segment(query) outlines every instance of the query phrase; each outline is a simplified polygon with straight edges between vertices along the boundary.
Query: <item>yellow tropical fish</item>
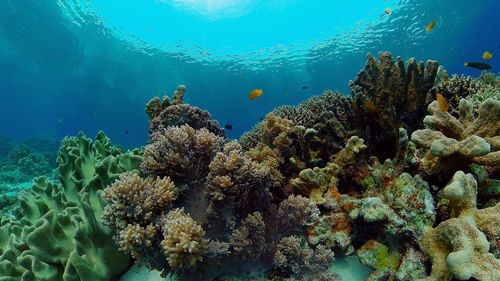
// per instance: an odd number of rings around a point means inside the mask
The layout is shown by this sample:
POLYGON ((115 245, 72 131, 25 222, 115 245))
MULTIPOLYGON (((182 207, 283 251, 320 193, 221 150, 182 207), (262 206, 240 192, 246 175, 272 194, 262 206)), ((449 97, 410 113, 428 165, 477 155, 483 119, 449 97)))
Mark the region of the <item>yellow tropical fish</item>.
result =
POLYGON ((482 57, 484 60, 488 60, 488 59, 492 58, 493 55, 489 52, 487 50, 482 56, 482 57))
POLYGON ((456 94, 455 93, 455 98, 458 103, 460 100, 459 96, 456 94))
POLYGON ((389 15, 391 12, 391 8, 387 8, 383 11, 385 11, 385 13, 389 15))
POLYGON ((448 103, 442 94, 438 93, 436 95, 437 102, 438 100, 439 106, 441 111, 445 112, 449 109, 449 105, 448 103))
POLYGON ((435 21, 431 21, 428 25, 426 29, 426 31, 430 31, 434 28, 436 23, 435 21))
POLYGON ((251 91, 248 97, 249 99, 253 100, 260 96, 263 92, 262 89, 258 89, 251 91))

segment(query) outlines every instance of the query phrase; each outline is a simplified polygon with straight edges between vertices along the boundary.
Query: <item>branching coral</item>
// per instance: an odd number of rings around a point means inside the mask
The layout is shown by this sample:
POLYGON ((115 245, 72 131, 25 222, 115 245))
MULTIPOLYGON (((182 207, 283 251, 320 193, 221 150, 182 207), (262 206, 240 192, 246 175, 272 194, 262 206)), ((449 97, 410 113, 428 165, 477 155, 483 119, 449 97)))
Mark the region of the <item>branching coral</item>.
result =
POLYGON ((287 199, 281 202, 278 209, 278 215, 281 220, 282 228, 285 232, 284 236, 293 234, 295 235, 304 233, 305 227, 311 225, 319 219, 320 212, 317 206, 307 198, 300 196, 290 195, 287 199))
POLYGON ((438 62, 428 60, 425 69, 423 62, 418 63, 412 58, 405 63, 399 56, 395 62, 391 54, 387 52, 379 52, 379 62, 369 53, 367 59, 366 66, 350 84, 355 110, 355 114, 359 128, 365 129, 363 137, 368 144, 371 153, 384 159, 393 157, 395 152, 393 148, 397 146, 399 128, 404 127, 411 132, 415 130, 425 114, 426 96, 428 91, 433 86, 438 68, 438 62))
POLYGON ((198 262, 203 260, 203 256, 206 250, 206 246, 208 242, 204 238, 205 233, 201 226, 196 223, 189 215, 185 214, 184 209, 173 209, 162 220, 161 224, 163 232, 163 240, 161 244, 171 267, 192 267, 198 262))
POLYGON ((429 150, 422 161, 423 169, 432 174, 441 171, 455 171, 474 163, 493 167, 500 165, 500 149, 499 145, 500 133, 500 102, 489 98, 480 106, 478 118, 474 118, 471 105, 467 100, 461 99, 459 107, 461 118, 457 119, 447 112, 440 110, 437 100, 430 104, 428 108, 430 115, 426 116, 423 123, 434 130, 426 129, 415 131, 412 135, 412 141, 419 146, 429 150))
POLYGON ((484 232, 495 235, 500 233, 499 223, 500 219, 499 206, 487 208, 480 210, 476 210, 476 203, 477 183, 471 174, 466 175, 461 170, 455 173, 452 182, 444 188, 443 194, 451 203, 453 217, 441 223, 436 228, 429 228, 419 242, 422 248, 430 258, 432 263, 432 272, 426 280, 447 280, 452 276, 461 280, 466 280, 473 277, 479 280, 500 280, 500 260, 494 258, 492 254, 488 252, 490 246, 484 232))
POLYGON ((204 178, 209 172, 209 164, 217 152, 221 150, 224 142, 223 138, 215 135, 204 128, 196 130, 186 124, 180 127, 170 127, 161 132, 154 133, 151 138, 152 142, 146 146, 144 154, 144 162, 142 165, 142 170, 149 175, 170 176, 177 184, 181 184, 191 180, 200 179, 204 178))
POLYGON ((241 259, 249 260, 256 259, 262 256, 266 249, 262 246, 265 245, 265 225, 262 214, 258 212, 250 214, 242 221, 241 225, 236 228, 233 232, 231 236, 231 245, 233 249, 237 256, 241 259))
POLYGON ((297 236, 290 236, 282 239, 279 243, 275 254, 274 263, 276 267, 285 273, 291 275, 292 279, 289 280, 336 280, 340 278, 337 275, 326 272, 334 260, 334 253, 322 245, 320 245, 315 248, 310 248, 306 245, 301 245, 303 244, 297 236))
POLYGON ((118 180, 104 190, 103 198, 107 200, 110 204, 105 208, 102 219, 103 223, 115 229, 118 234, 114 236, 114 240, 119 244, 121 249, 132 253, 136 259, 145 254, 144 249, 151 248, 156 236, 156 231, 157 217, 165 210, 171 207, 174 200, 175 200, 177 191, 173 182, 167 177, 163 179, 157 178, 151 178, 143 179, 134 173, 123 173, 118 180))
POLYGON ((220 128, 218 122, 211 119, 211 115, 207 111, 199 109, 198 107, 191 106, 188 104, 176 104, 167 107, 160 112, 157 116, 150 121, 150 133, 161 132, 164 128, 168 128, 170 126, 177 126, 188 125, 197 130, 204 128, 218 136, 225 136, 224 130, 220 128))

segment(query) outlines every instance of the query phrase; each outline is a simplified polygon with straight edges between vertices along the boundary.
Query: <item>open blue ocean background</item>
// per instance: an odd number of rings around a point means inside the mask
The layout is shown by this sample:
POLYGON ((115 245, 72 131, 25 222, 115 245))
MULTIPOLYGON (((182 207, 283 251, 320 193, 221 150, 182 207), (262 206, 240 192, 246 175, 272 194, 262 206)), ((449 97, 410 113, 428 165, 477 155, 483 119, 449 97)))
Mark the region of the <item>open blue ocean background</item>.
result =
POLYGON ((114 143, 129 148, 142 145, 147 141, 148 118, 143 109, 148 100, 157 95, 171 95, 180 83, 187 86, 185 102, 209 111, 222 125, 231 124, 234 128, 226 134, 231 138, 236 138, 250 128, 275 107, 287 104, 294 105, 327 89, 350 94, 348 84, 364 66, 367 52, 388 51, 405 59, 414 57, 418 60, 436 59, 451 73, 479 76, 480 70, 463 67, 465 61, 482 61, 482 53, 489 50, 494 56, 488 62, 496 74, 500 68, 500 0, 444 0, 398 1, 368 0, 364 1, 258 0, 253 1, 193 0, 162 1, 158 0, 131 1, 87 0, 1 0, 0 7, 0 134, 17 140, 39 135, 47 135, 59 138, 82 131, 92 138, 100 130, 104 130, 114 143), (260 88, 265 93, 256 100, 248 100, 248 92, 260 88), (428 33, 424 28, 434 19, 436 27, 428 33), (383 10, 389 6, 392 12, 387 16, 383 10))

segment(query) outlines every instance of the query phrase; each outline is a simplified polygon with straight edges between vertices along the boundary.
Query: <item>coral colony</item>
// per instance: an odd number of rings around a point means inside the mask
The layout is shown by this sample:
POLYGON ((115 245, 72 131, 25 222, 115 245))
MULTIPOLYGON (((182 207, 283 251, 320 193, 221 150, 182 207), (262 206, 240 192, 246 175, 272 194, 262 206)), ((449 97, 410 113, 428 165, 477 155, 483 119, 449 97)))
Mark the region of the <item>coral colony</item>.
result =
POLYGON ((360 262, 374 271, 367 280, 500 280, 500 79, 486 72, 479 78, 448 76, 436 61, 394 60, 391 54, 380 52, 378 60, 369 54, 366 66, 350 84, 352 97, 328 91, 299 105, 278 107, 237 141, 225 139, 225 132, 207 111, 182 103, 186 87, 181 85, 172 97, 153 98, 145 107, 150 119, 149 141, 144 147, 124 152, 100 132, 93 142, 82 134, 63 139, 57 162, 57 183, 42 177, 33 179, 33 187, 20 193, 15 211, 2 214, 0 229, 0 281, 28 280, 65 281, 107 280, 118 277, 135 261, 139 261, 171 278, 181 280, 247 280, 257 271, 266 280, 342 280, 342 276, 329 270, 336 259, 357 255, 360 262))

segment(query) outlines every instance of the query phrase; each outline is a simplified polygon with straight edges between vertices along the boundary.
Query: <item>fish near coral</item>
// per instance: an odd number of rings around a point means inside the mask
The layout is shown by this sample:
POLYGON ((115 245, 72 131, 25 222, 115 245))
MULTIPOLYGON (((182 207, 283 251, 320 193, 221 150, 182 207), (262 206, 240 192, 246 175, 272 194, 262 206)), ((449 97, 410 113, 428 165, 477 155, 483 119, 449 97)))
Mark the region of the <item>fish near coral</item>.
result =
POLYGON ((251 91, 248 97, 249 99, 253 100, 260 96, 263 92, 262 89, 258 89, 251 91))
POLYGON ((487 51, 485 51, 482 56, 482 57, 484 60, 488 60, 488 59, 492 58, 493 55, 489 52, 487 51))
POLYGON ((391 12, 391 8, 387 8, 384 10, 387 15, 389 15, 391 12))
POLYGON ((435 21, 431 21, 426 28, 426 31, 430 31, 434 28, 436 23, 435 21))
POLYGON ((444 112, 448 111, 449 107, 449 105, 447 101, 442 94, 438 93, 436 95, 437 102, 438 100, 440 110, 444 112))
POLYGON ((481 62, 467 62, 463 64, 466 66, 478 69, 483 70, 491 69, 491 66, 489 64, 481 62))

